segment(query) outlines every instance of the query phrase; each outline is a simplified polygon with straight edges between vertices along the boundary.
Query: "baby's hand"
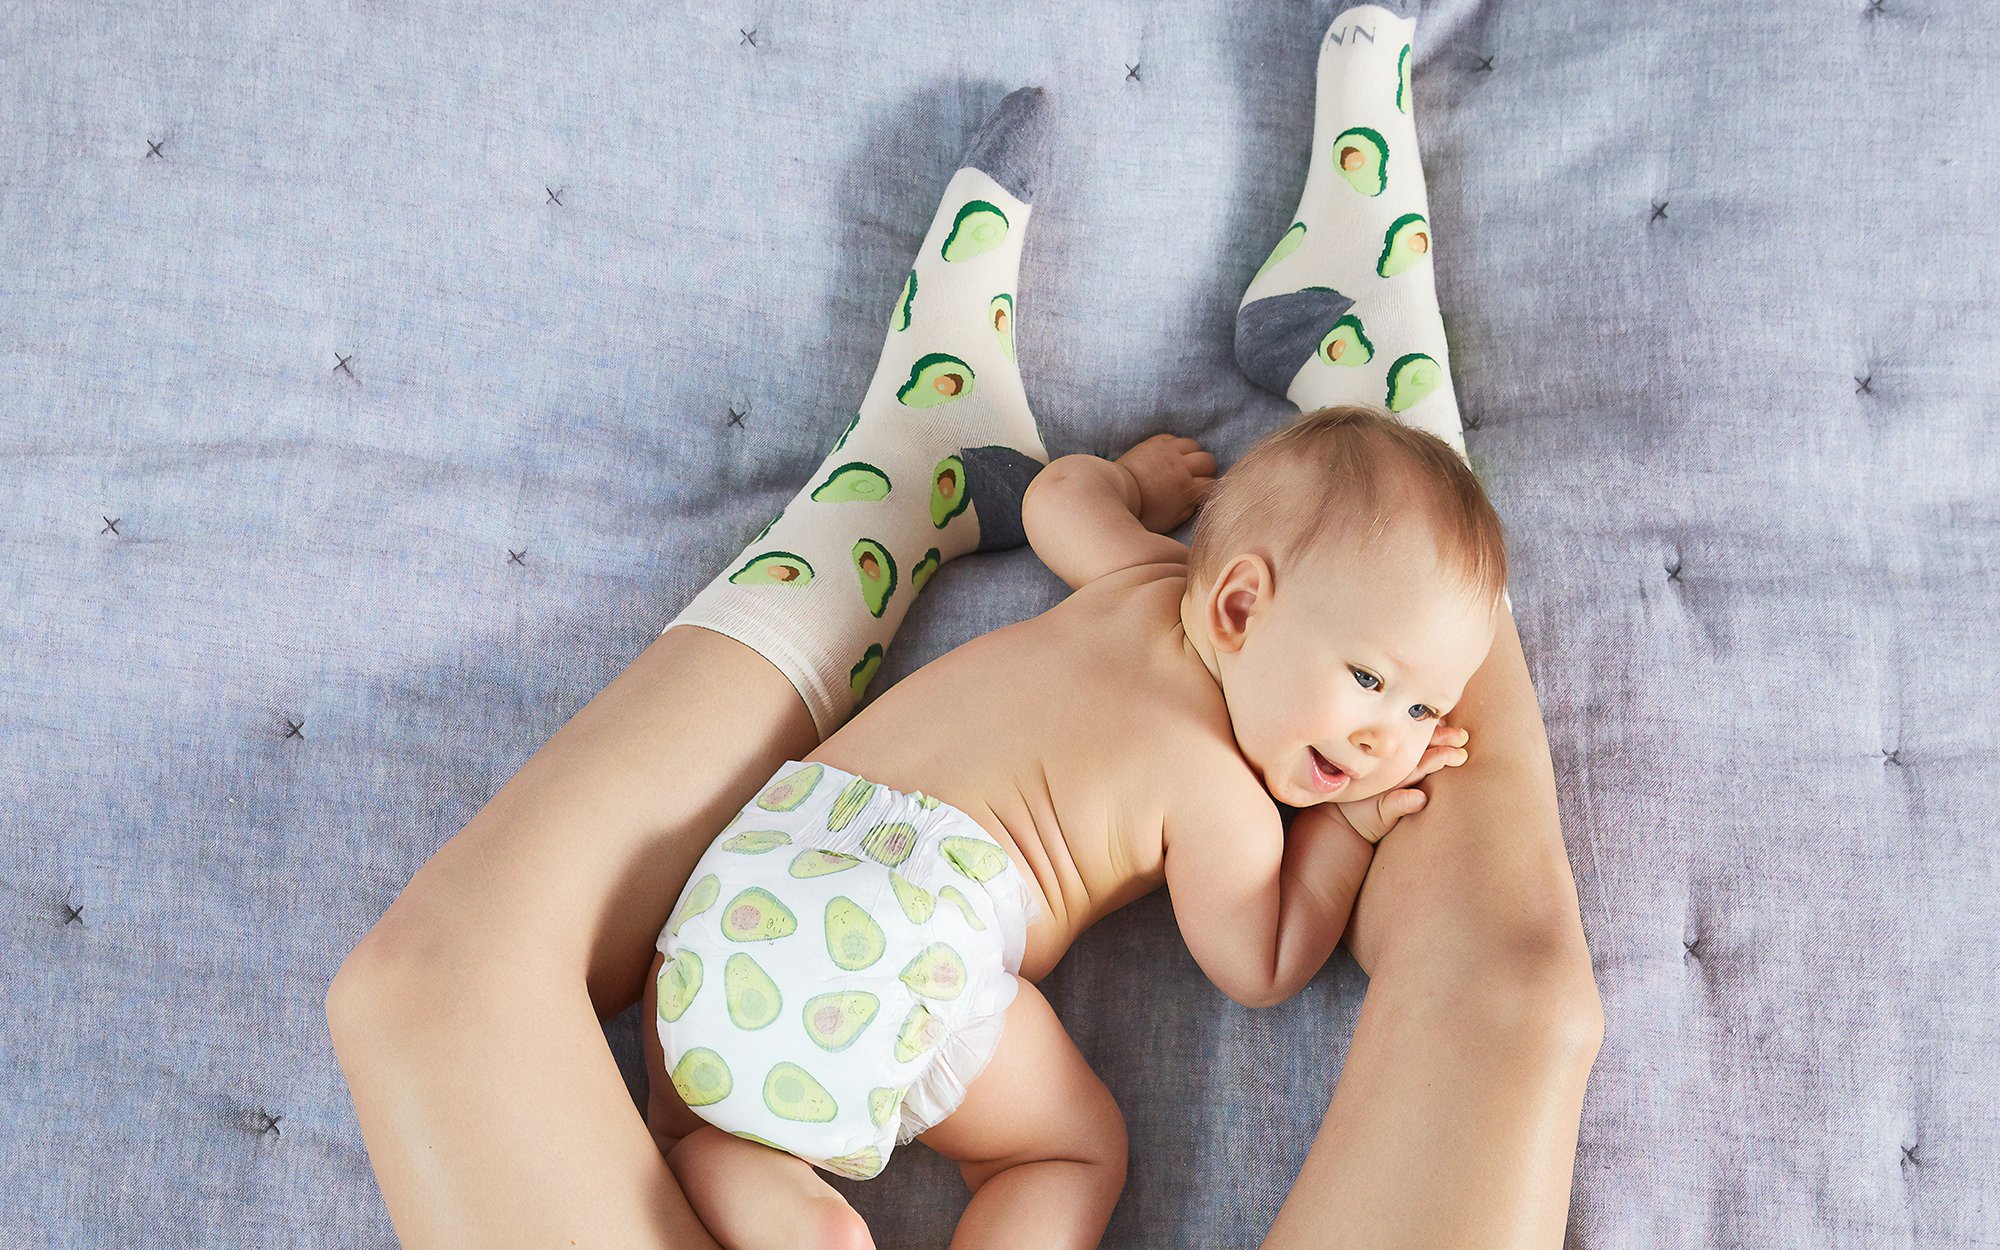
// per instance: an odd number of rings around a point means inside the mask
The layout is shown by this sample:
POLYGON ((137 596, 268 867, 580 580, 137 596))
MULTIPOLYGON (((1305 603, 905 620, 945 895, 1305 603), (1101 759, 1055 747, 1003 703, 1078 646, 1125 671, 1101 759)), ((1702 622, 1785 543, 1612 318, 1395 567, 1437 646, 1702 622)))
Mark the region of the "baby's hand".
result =
POLYGON ((1371 843, 1376 843, 1404 817, 1422 809, 1427 803, 1426 793, 1414 788, 1411 783, 1445 767, 1462 765, 1469 756, 1463 748, 1469 740, 1468 730, 1447 726, 1441 718, 1434 728, 1431 742, 1415 769, 1398 787, 1372 798, 1333 805, 1356 833, 1371 843))
POLYGON ((1194 439, 1160 433, 1141 442, 1114 462, 1129 473, 1136 485, 1140 502, 1136 515, 1146 530, 1166 534, 1186 521, 1214 481, 1216 462, 1213 455, 1202 450, 1194 439))

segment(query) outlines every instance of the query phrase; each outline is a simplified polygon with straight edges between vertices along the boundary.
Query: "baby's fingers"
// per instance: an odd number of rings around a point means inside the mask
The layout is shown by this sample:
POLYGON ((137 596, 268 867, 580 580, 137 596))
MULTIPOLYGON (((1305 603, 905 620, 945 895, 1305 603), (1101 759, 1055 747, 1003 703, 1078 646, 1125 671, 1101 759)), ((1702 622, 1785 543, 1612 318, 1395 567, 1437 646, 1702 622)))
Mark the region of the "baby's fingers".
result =
POLYGON ((1185 455, 1182 466, 1192 475, 1198 477, 1214 477, 1218 462, 1213 454, 1203 451, 1195 451, 1185 455))

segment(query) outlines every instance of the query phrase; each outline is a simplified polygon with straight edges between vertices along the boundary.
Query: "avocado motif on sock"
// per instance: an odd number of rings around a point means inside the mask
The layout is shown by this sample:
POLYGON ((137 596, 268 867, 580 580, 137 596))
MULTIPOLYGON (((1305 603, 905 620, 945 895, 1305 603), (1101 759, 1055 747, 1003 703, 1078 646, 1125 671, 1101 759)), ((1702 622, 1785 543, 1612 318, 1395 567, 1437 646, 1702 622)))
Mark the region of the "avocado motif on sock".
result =
POLYGON ((850 420, 836 440, 829 454, 836 453, 841 450, 857 427, 861 418, 858 412, 850 420))
POLYGON ((1015 351, 1012 327, 1013 299, 1010 294, 1002 293, 993 297, 989 304, 989 316, 1006 357, 1011 361, 1015 359, 1015 351))
POLYGON ((891 492, 890 479, 882 470, 862 462, 852 462, 839 466, 810 495, 812 501, 825 503, 870 502, 886 498, 891 492))
POLYGON ((791 811, 800 806, 811 794, 824 772, 823 764, 812 763, 767 786, 756 798, 756 805, 768 811, 791 811))
POLYGON ((885 934, 871 915, 852 900, 841 895, 829 900, 825 910, 824 923, 826 946, 830 957, 837 966, 847 971, 858 971, 873 965, 886 951, 885 934))
POLYGON ((952 227, 941 247, 941 255, 946 262, 961 262, 985 253, 1000 245, 1006 239, 1008 220, 1000 208, 986 200, 972 199, 959 210, 952 227))
POLYGON ((927 550, 925 555, 912 570, 911 587, 913 594, 920 593, 930 578, 942 564, 939 548, 934 547, 927 550))
POLYGON ((739 585, 777 584, 803 587, 813 580, 813 568, 804 558, 789 552, 774 551, 757 555, 729 577, 730 582, 739 585))
POLYGON ((1386 167, 1389 153, 1386 142, 1378 132, 1368 127, 1355 127, 1341 133, 1335 140, 1333 152, 1336 168, 1346 182, 1362 195, 1372 197, 1380 195, 1386 186, 1386 167))
POLYGON ((960 456, 950 455, 940 461, 933 471, 933 488, 930 501, 930 515, 935 528, 942 529, 953 518, 964 512, 970 501, 970 492, 966 489, 964 466, 960 456))
POLYGON ((908 407, 922 408, 936 406, 965 396, 971 392, 975 374, 964 361, 948 353, 934 352, 921 357, 913 364, 910 377, 897 393, 898 401, 908 407))
POLYGON ((1403 215, 1395 220, 1385 233, 1384 247, 1376 266, 1379 275, 1386 278, 1402 273, 1425 259, 1429 252, 1431 242, 1428 225, 1422 214, 1412 212, 1403 215))
POLYGON ((929 892, 892 870, 889 874, 892 887, 900 907, 912 924, 922 925, 929 921, 934 911, 935 901, 929 892))
POLYGON ((806 879, 830 875, 853 868, 862 862, 858 856, 820 849, 810 849, 799 852, 788 867, 788 874, 795 878, 806 879))
POLYGON ((918 283, 916 271, 913 267, 909 272, 892 319, 892 329, 896 331, 907 330, 911 322, 914 301, 917 291, 918 283))
POLYGON ((780 1062, 770 1070, 763 1087, 763 1098, 768 1109, 781 1118, 800 1122, 823 1123, 832 1121, 837 1113, 837 1105, 833 1097, 821 1084, 802 1068, 790 1062, 780 1062))
POLYGON ((717 874, 708 874, 696 883, 683 902, 681 910, 673 922, 670 934, 677 936, 681 927, 686 921, 707 911, 715 902, 719 894, 720 883, 717 874))
POLYGON ((782 1001, 778 987, 765 971, 747 954, 731 954, 725 965, 725 999, 729 1016, 738 1027, 747 1030, 763 1029, 776 1019, 781 1009, 782 1001))
POLYGON ((1401 113, 1408 114, 1411 90, 1411 45, 1405 44, 1399 53, 1398 62, 1398 82, 1396 96, 1396 106, 1401 113))
POLYGON ((1307 232, 1307 226, 1302 222, 1294 222, 1274 247, 1265 261, 1253 276, 1253 281, 1262 274, 1297 249, 1303 241, 1307 232))
POLYGON ((761 887, 748 887, 734 897, 723 912, 722 933, 730 940, 743 943, 774 940, 795 932, 797 927, 796 917, 782 902, 761 887))
POLYGON ((875 784, 858 777, 850 781, 836 798, 826 820, 826 827, 833 832, 841 832, 866 805, 876 789, 875 784))
POLYGON ((829 1052, 839 1052, 848 1048, 874 1018, 879 1009, 879 1000, 876 995, 865 991, 846 991, 821 994, 809 999, 803 1008, 802 1017, 808 1035, 814 1043, 829 1052))
POLYGON ((862 538, 854 544, 852 555, 864 600, 873 616, 880 618, 897 584, 897 570, 893 559, 886 547, 872 539, 862 538))
POLYGON ((1367 363, 1373 356, 1373 345, 1366 335, 1358 318, 1349 313, 1343 316, 1321 341, 1318 353, 1327 363, 1342 366, 1356 366, 1367 363))
POLYGON ((689 1108, 711 1105, 728 1096, 733 1086, 732 1075, 719 1053, 705 1047, 695 1047, 686 1052, 671 1074, 671 1081, 689 1108))
POLYGON ((1435 391, 1443 380, 1443 371, 1434 358, 1422 353, 1411 353, 1397 359, 1390 367, 1387 378, 1386 406, 1394 413, 1409 409, 1435 391))
POLYGON ((697 953, 688 949, 681 949, 673 960, 663 966, 656 983, 656 1005, 658 1017, 670 1023, 677 1021, 692 1002, 702 983, 703 965, 697 953))
POLYGON ((860 661, 850 670, 849 679, 850 687, 857 701, 865 694, 866 689, 882 665, 884 658, 884 651, 879 643, 871 643, 860 661))
POLYGON ((960 912, 970 927, 978 931, 984 931, 987 927, 977 914, 970 901, 956 886, 947 884, 939 889, 938 896, 940 900, 952 903, 960 912))

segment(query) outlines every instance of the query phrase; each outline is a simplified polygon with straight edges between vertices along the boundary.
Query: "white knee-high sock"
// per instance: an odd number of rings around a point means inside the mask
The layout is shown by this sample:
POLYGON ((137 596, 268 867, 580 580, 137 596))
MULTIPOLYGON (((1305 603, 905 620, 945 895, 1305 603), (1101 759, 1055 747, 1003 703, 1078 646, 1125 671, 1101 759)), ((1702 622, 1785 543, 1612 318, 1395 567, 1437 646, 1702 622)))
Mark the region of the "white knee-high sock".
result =
POLYGON ((1318 64, 1314 136, 1308 178, 1293 222, 1251 282, 1240 305, 1236 334, 1236 358, 1253 380, 1309 411, 1338 403, 1364 403, 1388 409, 1408 424, 1435 434, 1466 456, 1431 267, 1435 244, 1413 118, 1411 67, 1416 21, 1402 0, 1341 6, 1324 34, 1318 64))
POLYGON ((698 625, 735 638, 761 653, 792 680, 825 737, 846 718, 879 668, 890 640, 918 592, 941 564, 962 553, 1021 545, 1020 502, 1030 481, 1047 459, 1015 362, 1013 332, 1019 264, 1051 108, 1041 88, 1024 88, 1009 95, 978 134, 950 182, 888 320, 883 355, 858 412, 822 463, 773 521, 668 625, 698 625))

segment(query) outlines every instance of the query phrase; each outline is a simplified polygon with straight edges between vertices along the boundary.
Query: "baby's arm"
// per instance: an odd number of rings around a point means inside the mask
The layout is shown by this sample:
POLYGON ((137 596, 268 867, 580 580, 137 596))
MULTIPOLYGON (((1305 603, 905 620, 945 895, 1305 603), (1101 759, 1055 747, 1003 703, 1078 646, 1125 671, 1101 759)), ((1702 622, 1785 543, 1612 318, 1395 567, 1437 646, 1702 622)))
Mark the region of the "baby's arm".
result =
POLYGON ((1164 871, 1176 919, 1191 954, 1212 982, 1233 1000, 1250 1007, 1276 1005, 1299 991, 1327 961, 1342 935, 1376 848, 1325 806, 1299 810, 1287 833, 1267 797, 1259 803, 1217 804, 1188 814, 1186 823, 1170 817, 1164 871))

